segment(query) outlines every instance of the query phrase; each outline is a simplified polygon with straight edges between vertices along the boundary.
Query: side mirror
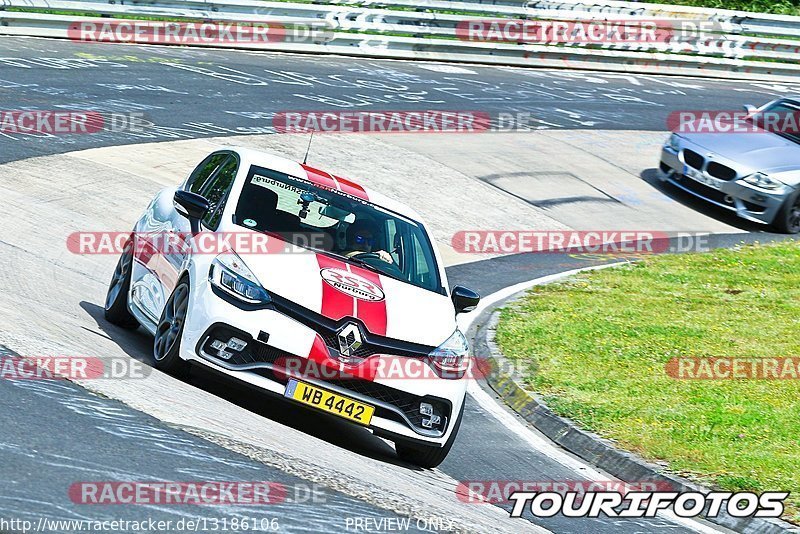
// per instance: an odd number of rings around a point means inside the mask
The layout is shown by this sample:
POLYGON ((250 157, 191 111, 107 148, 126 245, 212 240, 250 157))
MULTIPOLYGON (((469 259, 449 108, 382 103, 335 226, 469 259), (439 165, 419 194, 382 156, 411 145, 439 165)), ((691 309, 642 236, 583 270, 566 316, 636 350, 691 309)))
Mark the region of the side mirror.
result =
POLYGON ((174 196, 174 203, 176 211, 190 221, 192 233, 199 233, 199 222, 208 212, 210 208, 210 204, 206 198, 200 195, 184 190, 177 190, 174 196))
POLYGON ((452 290, 452 300, 457 314, 469 312, 473 311, 478 306, 481 297, 475 292, 463 286, 455 286, 452 290))
POLYGON ((755 106, 749 104, 745 104, 747 105, 744 105, 744 109, 747 113, 748 115, 752 115, 753 113, 757 111, 758 108, 755 106))

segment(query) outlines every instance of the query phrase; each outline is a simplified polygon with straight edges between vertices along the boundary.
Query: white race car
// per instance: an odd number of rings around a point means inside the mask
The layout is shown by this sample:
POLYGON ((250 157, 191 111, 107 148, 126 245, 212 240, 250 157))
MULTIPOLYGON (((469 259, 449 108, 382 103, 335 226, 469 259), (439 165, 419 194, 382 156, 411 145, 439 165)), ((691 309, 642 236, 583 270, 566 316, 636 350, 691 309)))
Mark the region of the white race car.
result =
POLYGON ((135 226, 116 267, 105 304, 105 318, 116 325, 134 328, 142 325, 154 335, 155 367, 174 374, 183 372, 191 360, 293 402, 343 417, 395 442, 399 458, 427 468, 442 463, 456 438, 462 417, 470 361, 467 341, 456 325, 456 314, 473 310, 481 297, 460 285, 449 291, 441 258, 418 214, 404 205, 340 177, 276 156, 242 148, 227 148, 208 155, 180 187, 159 191, 135 226))

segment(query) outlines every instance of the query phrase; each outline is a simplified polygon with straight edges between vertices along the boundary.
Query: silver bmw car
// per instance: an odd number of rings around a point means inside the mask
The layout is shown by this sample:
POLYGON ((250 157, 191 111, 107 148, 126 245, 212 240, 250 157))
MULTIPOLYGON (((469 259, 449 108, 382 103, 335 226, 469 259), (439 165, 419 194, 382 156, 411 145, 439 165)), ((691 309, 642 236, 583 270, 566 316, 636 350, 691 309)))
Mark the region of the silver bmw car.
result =
POLYGON ((796 120, 800 115, 800 97, 776 99, 760 108, 745 106, 745 112, 729 113, 721 118, 719 113, 711 117, 704 117, 688 115, 695 122, 684 122, 675 130, 662 148, 660 164, 660 178, 693 195, 718 206, 734 212, 743 219, 768 224, 783 233, 800 233, 800 134, 796 120))

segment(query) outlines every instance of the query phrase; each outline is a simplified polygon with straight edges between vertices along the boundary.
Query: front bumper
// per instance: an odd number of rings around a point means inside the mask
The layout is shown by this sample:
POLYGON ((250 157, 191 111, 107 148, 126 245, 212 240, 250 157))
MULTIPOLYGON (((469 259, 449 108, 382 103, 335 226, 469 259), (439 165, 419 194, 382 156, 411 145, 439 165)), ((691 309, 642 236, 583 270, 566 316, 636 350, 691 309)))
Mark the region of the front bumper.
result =
MULTIPOLYGON (((315 343, 319 344, 322 336, 314 329, 272 307, 260 309, 243 309, 218 295, 207 280, 200 280, 193 289, 181 347, 181 358, 194 361, 266 392, 283 396, 289 378, 286 371, 286 359, 313 362, 308 357, 315 343), (210 337, 218 329, 229 330, 248 344, 246 350, 226 361, 207 350, 210 337)), ((368 427, 376 434, 384 437, 441 446, 446 442, 452 429, 451 423, 461 410, 466 389, 466 379, 453 380, 431 377, 430 372, 420 376, 357 378, 349 378, 344 365, 331 360, 331 364, 344 372, 333 375, 316 373, 291 376, 317 386, 374 406, 376 411, 368 427), (419 411, 420 402, 432 404, 442 420, 435 428, 425 428, 422 424, 423 416, 419 411)), ((302 366, 289 366, 291 370, 306 369, 302 366)))
MULTIPOLYGON (((667 145, 662 147, 659 169, 661 179, 695 196, 724 209, 735 212, 739 217, 754 222, 766 224, 772 223, 786 198, 792 190, 788 186, 776 191, 767 191, 753 186, 739 179, 747 175, 749 171, 737 172, 737 176, 730 180, 721 181, 719 190, 699 182, 686 175, 686 162, 684 158, 685 150, 689 149, 701 154, 707 151, 682 139, 681 149, 676 151, 667 145)), ((714 161, 721 161, 730 168, 737 170, 736 162, 717 157, 714 161)), ((712 179, 705 168, 693 169, 712 179)))

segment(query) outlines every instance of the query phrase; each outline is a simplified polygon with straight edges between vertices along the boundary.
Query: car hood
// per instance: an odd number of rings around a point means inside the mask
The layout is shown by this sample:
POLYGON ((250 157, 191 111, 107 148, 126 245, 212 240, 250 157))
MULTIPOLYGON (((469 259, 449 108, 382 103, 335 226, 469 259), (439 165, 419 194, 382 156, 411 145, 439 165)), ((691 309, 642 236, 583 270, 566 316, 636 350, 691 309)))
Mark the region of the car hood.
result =
POLYGON ((429 291, 324 254, 304 251, 267 254, 239 254, 267 291, 289 300, 311 311, 337 321, 346 316, 359 319, 370 333, 408 342, 437 346, 446 340, 456 329, 455 311, 451 300, 445 295, 429 291))
POLYGON ((797 183, 798 179, 796 173, 800 168, 800 145, 775 134, 763 131, 744 133, 679 133, 679 135, 709 152, 719 155, 736 162, 743 167, 748 167, 753 173, 758 171, 789 179, 789 182, 797 183))

